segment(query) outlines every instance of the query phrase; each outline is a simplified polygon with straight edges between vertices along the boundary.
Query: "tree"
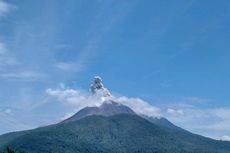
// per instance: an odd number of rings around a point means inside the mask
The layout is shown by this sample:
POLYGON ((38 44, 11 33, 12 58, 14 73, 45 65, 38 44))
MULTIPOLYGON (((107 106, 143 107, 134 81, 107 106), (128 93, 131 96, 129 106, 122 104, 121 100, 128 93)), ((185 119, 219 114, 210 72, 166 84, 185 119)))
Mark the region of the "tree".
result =
POLYGON ((5 153, 16 153, 16 151, 8 147, 7 148, 7 152, 5 153))

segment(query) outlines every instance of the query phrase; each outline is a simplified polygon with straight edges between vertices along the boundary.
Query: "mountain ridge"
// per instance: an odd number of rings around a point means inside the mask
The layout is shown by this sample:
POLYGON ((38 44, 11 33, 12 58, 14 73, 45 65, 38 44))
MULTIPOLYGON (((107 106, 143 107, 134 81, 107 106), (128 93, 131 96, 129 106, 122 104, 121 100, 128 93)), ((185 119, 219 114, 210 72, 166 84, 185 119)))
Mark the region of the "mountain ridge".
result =
MULTIPOLYGON (((5 146, 9 146, 17 149, 22 152, 37 153, 59 152, 68 153, 78 153, 82 152, 87 153, 98 153, 96 152, 104 153, 108 152, 113 153, 135 153, 133 152, 146 153, 189 153, 230 153, 230 143, 214 140, 193 134, 180 132, 180 131, 162 127, 154 124, 143 118, 135 114, 115 114, 117 115, 107 116, 96 115, 88 116, 79 120, 62 124, 57 124, 35 129, 5 144, 5 146)), ((0 151, 4 150, 4 146, 2 146, 0 151)))
POLYGON ((137 113, 127 106, 120 103, 116 102, 112 100, 106 100, 108 101, 104 101, 100 106, 96 107, 97 106, 91 107, 86 107, 80 110, 76 113, 70 117, 61 122, 61 123, 65 123, 75 121, 83 118, 88 116, 95 115, 110 116, 118 114, 134 114, 138 115, 143 118, 157 125, 163 126, 164 127, 173 129, 178 130, 182 130, 187 131, 183 129, 178 127, 163 117, 157 117, 149 116, 141 114, 137 114, 137 113))
POLYGON ((56 124, 25 131, 11 133, 5 134, 0 136, 0 152, 3 152, 5 148, 9 146, 23 153, 49 153, 53 152, 70 153, 150 153, 230 153, 230 142, 219 141, 197 135, 178 127, 163 117, 154 117, 138 114, 127 106, 112 100, 112 96, 107 88, 105 88, 100 77, 96 76, 93 83, 91 85, 91 91, 93 95, 101 95, 105 100, 99 107, 86 107, 80 110, 72 116, 56 124))
POLYGON ((107 100, 109 101, 104 101, 99 107, 93 106, 95 107, 86 107, 80 110, 76 113, 70 117, 66 119, 63 121, 61 122, 64 123, 78 120, 91 115, 96 115, 109 116, 117 114, 135 114, 135 112, 130 108, 129 107, 111 100, 107 100))

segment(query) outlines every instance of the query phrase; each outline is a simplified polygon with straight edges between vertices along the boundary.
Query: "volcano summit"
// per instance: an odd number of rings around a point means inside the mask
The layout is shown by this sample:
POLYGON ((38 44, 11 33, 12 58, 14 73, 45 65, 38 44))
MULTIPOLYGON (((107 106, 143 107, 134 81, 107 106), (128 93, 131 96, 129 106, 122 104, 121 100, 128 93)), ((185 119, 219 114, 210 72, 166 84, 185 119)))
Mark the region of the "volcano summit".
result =
POLYGON ((176 126, 163 117, 157 118, 145 116, 136 112, 127 106, 115 101, 108 90, 103 86, 101 77, 95 77, 91 87, 92 95, 99 94, 103 97, 107 97, 100 106, 88 107, 83 108, 71 117, 59 123, 31 130, 5 134, 0 136, 0 152, 3 152, 8 147, 14 148, 20 152, 29 153, 52 153, 56 152, 65 153, 230 153, 230 142, 218 141, 194 134, 176 126))

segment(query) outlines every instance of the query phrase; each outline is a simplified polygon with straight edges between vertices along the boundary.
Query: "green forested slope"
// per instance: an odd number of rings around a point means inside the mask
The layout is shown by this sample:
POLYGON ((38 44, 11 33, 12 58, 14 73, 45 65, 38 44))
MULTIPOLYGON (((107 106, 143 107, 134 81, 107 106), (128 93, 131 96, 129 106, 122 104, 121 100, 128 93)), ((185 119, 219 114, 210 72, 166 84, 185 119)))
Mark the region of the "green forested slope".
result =
POLYGON ((136 115, 121 114, 108 117, 98 116, 93 116, 87 117, 78 121, 49 126, 32 130, 21 136, 17 137, 1 148, 2 152, 6 146, 16 149, 21 152, 30 153, 230 153, 230 143, 227 142, 217 141, 189 133, 178 130, 170 129, 155 125, 144 119, 136 115))

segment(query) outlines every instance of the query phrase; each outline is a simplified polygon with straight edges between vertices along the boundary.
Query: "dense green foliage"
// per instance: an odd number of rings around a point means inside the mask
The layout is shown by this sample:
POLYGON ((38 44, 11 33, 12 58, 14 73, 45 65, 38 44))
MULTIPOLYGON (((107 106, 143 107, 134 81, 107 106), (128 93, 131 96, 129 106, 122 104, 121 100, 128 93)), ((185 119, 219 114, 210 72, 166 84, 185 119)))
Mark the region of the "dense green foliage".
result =
POLYGON ((13 140, 27 133, 28 132, 30 132, 30 130, 26 131, 24 131, 16 132, 8 133, 0 136, 0 147, 13 140))
MULTIPOLYGON (((129 115, 122 114, 108 117, 98 116, 93 116, 87 117, 78 121, 54 125, 36 129, 31 131, 12 140, 4 145, 15 148, 21 152, 28 153, 230 153, 230 143, 221 141, 217 141, 189 133, 189 132, 161 127, 154 124, 136 115, 129 115)), ((5 148, 3 145, 2 150, 5 148)))
POLYGON ((6 147, 5 151, 1 153, 20 153, 15 150, 8 147, 6 147))
POLYGON ((16 151, 8 147, 7 147, 6 151, 7 149, 7 153, 16 153, 16 151))

